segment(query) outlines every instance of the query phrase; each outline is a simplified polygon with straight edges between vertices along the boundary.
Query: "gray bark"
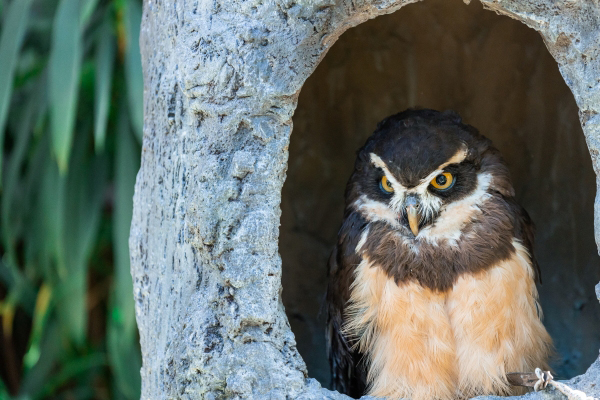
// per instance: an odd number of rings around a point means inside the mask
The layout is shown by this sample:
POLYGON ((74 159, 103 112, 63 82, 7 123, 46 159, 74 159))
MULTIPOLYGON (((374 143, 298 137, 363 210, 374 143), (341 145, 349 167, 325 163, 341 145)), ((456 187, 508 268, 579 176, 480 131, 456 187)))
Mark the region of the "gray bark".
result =
MULTIPOLYGON (((277 250, 281 192, 285 176, 293 114, 301 86, 342 32, 368 19, 397 10, 413 1, 391 0, 240 1, 145 0, 141 40, 145 82, 145 121, 141 168, 136 183, 130 245, 137 318, 143 355, 142 399, 245 397, 249 398, 347 398, 321 388, 316 381, 308 377, 281 304, 281 261, 277 250)), ((600 3, 596 0, 481 0, 486 7, 516 19, 539 31, 578 104, 581 122, 597 176, 600 172, 600 3)), ((599 397, 600 367, 598 360, 586 374, 571 381, 573 386, 599 397)), ((600 246, 600 197, 595 202, 595 240, 600 246)), ((531 394, 528 398, 559 398, 557 394, 531 394)))

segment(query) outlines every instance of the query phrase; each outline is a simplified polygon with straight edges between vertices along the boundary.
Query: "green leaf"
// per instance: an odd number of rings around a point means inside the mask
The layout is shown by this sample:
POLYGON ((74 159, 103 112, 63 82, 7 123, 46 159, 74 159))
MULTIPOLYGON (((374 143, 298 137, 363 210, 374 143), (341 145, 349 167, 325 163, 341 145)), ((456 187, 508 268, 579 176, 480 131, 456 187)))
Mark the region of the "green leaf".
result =
MULTIPOLYGON (((48 130, 42 128, 38 135, 40 139, 35 142, 28 161, 27 170, 24 177, 24 194, 25 204, 20 205, 29 211, 26 226, 27 238, 24 242, 25 248, 25 266, 28 276, 51 280, 50 265, 55 259, 54 252, 56 245, 52 239, 57 233, 51 230, 54 226, 49 226, 48 221, 53 220, 48 214, 48 202, 57 200, 47 195, 48 189, 54 182, 46 182, 47 176, 57 170, 57 164, 50 156, 51 143, 48 130)), ((56 187, 50 187, 55 193, 56 187)))
POLYGON ((61 172, 66 172, 73 139, 75 119, 76 115, 81 57, 80 0, 60 0, 53 24, 52 39, 52 47, 49 64, 49 89, 51 126, 53 146, 61 172))
POLYGON ((62 237, 59 243, 59 266, 64 266, 65 274, 60 276, 60 285, 57 289, 57 305, 59 313, 63 319, 63 324, 69 337, 79 345, 84 344, 85 338, 86 317, 87 266, 99 228, 102 203, 107 172, 106 163, 103 157, 96 157, 90 161, 87 150, 89 141, 84 129, 77 138, 73 156, 70 165, 70 171, 67 179, 64 200, 61 211, 62 237))
MULTIPOLYGON (((24 206, 29 199, 26 198, 25 187, 21 174, 26 160, 27 151, 32 132, 33 125, 44 105, 44 96, 37 93, 31 95, 18 114, 19 124, 15 130, 14 145, 9 157, 5 161, 6 166, 2 184, 4 190, 0 200, 2 235, 2 241, 5 248, 6 255, 10 258, 12 263, 16 263, 16 243, 24 228, 24 223, 30 213, 30 209, 24 206)), ((39 87, 46 81, 41 79, 39 87)))
POLYGON ((15 264, 12 268, 7 268, 5 260, 0 262, 0 279, 8 289, 8 295, 6 295, 6 299, 10 298, 15 305, 19 305, 28 313, 32 315, 34 310, 35 296, 35 290, 29 281, 21 272, 15 264))
POLYGON ((39 395, 52 372, 55 366, 56 361, 64 351, 64 346, 60 336, 60 327, 56 320, 51 320, 48 324, 43 336, 39 359, 33 368, 26 370, 19 389, 19 398, 30 398, 36 395, 39 395))
POLYGON ((115 181, 115 200, 113 218, 113 243, 115 258, 115 282, 118 294, 119 304, 128 306, 122 309, 126 316, 125 318, 128 329, 135 329, 134 305, 133 296, 133 287, 130 269, 129 244, 129 236, 133 210, 133 199, 136 176, 140 166, 141 150, 131 133, 126 113, 122 111, 116 134, 115 181))
POLYGON ((115 43, 112 31, 111 17, 109 13, 106 13, 102 26, 99 33, 96 54, 95 106, 94 121, 94 127, 95 147, 97 152, 101 152, 104 147, 109 112, 111 88, 115 53, 115 43))
POLYGON ((64 204, 66 177, 61 177, 59 173, 57 164, 46 157, 46 159, 40 159, 40 163, 43 169, 41 183, 39 190, 39 204, 36 208, 39 226, 42 234, 40 236, 41 255, 43 259, 54 261, 57 263, 56 270, 45 270, 44 279, 51 282, 56 281, 58 277, 64 277, 67 273, 63 264, 57 261, 63 258, 58 254, 63 247, 61 243, 63 236, 62 211, 62 204, 64 204))
POLYGON ((28 370, 32 368, 37 362, 40 356, 40 348, 44 330, 48 319, 50 307, 49 306, 52 294, 51 288, 46 284, 42 284, 37 294, 35 307, 33 315, 33 325, 29 343, 29 347, 24 357, 23 361, 25 369, 28 370))
POLYGON ((11 397, 9 392, 2 379, 0 379, 0 399, 11 399, 11 397))
POLYGON ((130 131, 126 113, 123 109, 118 122, 117 134, 115 169, 115 201, 113 219, 113 243, 115 259, 115 283, 111 301, 112 315, 108 320, 108 347, 111 364, 114 370, 118 388, 125 397, 131 399, 139 399, 141 383, 139 372, 141 363, 135 318, 132 277, 131 279, 128 241, 133 207, 133 199, 135 180, 140 164, 140 149, 130 131))
POLYGON ((19 51, 22 45, 27 26, 30 7, 33 0, 19 0, 12 2, 8 8, 4 26, 0 39, 0 74, 0 174, 2 170, 2 159, 5 127, 6 119, 11 99, 12 88, 15 70, 17 63, 19 51))
POLYGON ((140 3, 136 0, 127 0, 125 7, 125 23, 127 46, 125 61, 125 67, 128 95, 129 107, 133 129, 141 144, 143 133, 143 79, 139 41, 142 10, 140 3))
POLYGON ((81 29, 84 29, 89 21, 98 4, 99 0, 82 0, 81 12, 80 17, 81 25, 81 29))
POLYGON ((107 364, 104 354, 98 353, 94 353, 89 355, 73 358, 64 364, 59 372, 50 378, 41 392, 35 396, 35 398, 46 399, 50 397, 59 388, 64 385, 70 380, 86 372, 91 369, 101 367, 107 364))

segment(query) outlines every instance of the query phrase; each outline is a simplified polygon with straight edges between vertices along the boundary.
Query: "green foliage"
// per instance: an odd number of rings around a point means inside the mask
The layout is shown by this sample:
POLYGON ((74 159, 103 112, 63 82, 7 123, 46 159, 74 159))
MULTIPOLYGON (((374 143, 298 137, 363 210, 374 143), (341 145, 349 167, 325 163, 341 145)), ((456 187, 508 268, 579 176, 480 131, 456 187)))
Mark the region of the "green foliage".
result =
POLYGON ((29 11, 32 0, 25 0, 21 1, 14 1, 9 9, 5 18, 4 29, 5 33, 0 38, 0 60, 4 60, 0 65, 0 163, 2 155, 4 132, 4 127, 11 97, 13 79, 19 51, 26 31, 29 11))
POLYGON ((0 399, 91 398, 139 399, 140 393, 140 375, 141 359, 135 318, 132 282, 129 270, 128 238, 134 185, 139 163, 143 118, 143 85, 138 40, 141 16, 141 0, 0 0, 0 319, 0 399))
POLYGON ((58 161, 58 165, 62 171, 66 171, 73 138, 79 88, 79 83, 82 46, 81 39, 82 33, 79 19, 80 15, 80 0, 60 0, 55 16, 52 31, 52 44, 49 63, 49 104, 53 149, 58 161))

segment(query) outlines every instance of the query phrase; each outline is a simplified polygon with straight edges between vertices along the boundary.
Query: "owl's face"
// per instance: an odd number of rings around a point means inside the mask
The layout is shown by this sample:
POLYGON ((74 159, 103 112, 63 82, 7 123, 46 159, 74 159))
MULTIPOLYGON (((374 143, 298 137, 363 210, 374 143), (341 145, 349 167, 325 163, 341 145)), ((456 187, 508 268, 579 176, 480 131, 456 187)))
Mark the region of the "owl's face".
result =
POLYGON ((479 134, 470 126, 462 124, 458 116, 447 113, 436 113, 431 115, 429 110, 422 110, 422 117, 413 111, 410 117, 404 118, 399 114, 384 120, 373 135, 359 152, 354 171, 348 186, 347 201, 369 221, 384 221, 409 239, 428 239, 443 232, 446 236, 457 234, 456 230, 463 226, 471 216, 464 210, 484 201, 490 189, 513 192, 507 170, 498 153, 491 145, 490 141, 479 134))

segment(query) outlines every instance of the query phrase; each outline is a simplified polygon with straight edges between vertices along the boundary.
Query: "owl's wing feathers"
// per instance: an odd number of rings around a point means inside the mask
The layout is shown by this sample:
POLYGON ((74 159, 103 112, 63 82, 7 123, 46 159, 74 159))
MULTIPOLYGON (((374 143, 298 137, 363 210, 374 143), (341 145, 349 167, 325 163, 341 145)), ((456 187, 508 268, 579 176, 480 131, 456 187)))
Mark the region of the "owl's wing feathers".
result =
POLYGON ((517 203, 513 197, 505 198, 505 199, 512 209, 515 220, 513 222, 515 238, 519 239, 528 251, 531 259, 531 266, 534 271, 536 281, 542 284, 541 271, 534 253, 534 248, 535 226, 529 215, 525 209, 517 203))
POLYGON ((356 212, 351 212, 346 217, 338 235, 338 241, 331 254, 328 265, 329 282, 327 292, 327 348, 332 376, 332 388, 353 397, 359 397, 364 393, 366 384, 366 370, 360 353, 351 349, 352 345, 343 333, 343 322, 344 308, 350 296, 350 286, 353 280, 354 270, 361 260, 355 250, 363 229, 366 225, 366 221, 356 212))

